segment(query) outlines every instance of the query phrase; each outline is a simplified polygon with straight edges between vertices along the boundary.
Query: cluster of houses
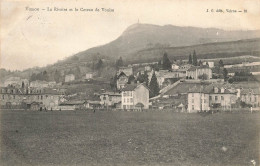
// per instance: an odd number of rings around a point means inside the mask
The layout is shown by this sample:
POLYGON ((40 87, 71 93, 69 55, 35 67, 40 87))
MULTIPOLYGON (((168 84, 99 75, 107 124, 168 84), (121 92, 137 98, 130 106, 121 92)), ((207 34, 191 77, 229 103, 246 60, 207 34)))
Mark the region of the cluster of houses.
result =
MULTIPOLYGON (((55 82, 38 81, 29 82, 28 80, 14 77, 6 80, 5 87, 2 87, 0 91, 1 98, 0 99, 1 108, 22 108, 36 110, 64 110, 87 109, 113 109, 132 110, 155 109, 167 109, 178 110, 181 112, 190 112, 207 111, 215 109, 228 110, 238 106, 238 101, 242 102, 253 107, 259 107, 260 94, 259 89, 253 89, 235 88, 222 80, 218 80, 212 79, 212 69, 214 66, 214 62, 206 62, 200 66, 193 66, 189 64, 180 65, 172 64, 172 70, 162 70, 156 71, 148 64, 140 71, 134 73, 133 65, 126 67, 119 67, 116 76, 116 86, 118 91, 113 92, 105 91, 98 94, 99 100, 67 100, 65 94, 55 82), (161 90, 159 95, 150 99, 149 96, 150 91, 145 83, 133 82, 129 82, 129 77, 131 76, 135 77, 146 72, 148 76, 148 82, 151 78, 153 73, 156 75, 158 84, 161 90)), ((65 82, 70 82, 75 80, 75 76, 73 74, 65 75, 65 82)), ((93 73, 87 73, 85 79, 93 79, 93 73)))

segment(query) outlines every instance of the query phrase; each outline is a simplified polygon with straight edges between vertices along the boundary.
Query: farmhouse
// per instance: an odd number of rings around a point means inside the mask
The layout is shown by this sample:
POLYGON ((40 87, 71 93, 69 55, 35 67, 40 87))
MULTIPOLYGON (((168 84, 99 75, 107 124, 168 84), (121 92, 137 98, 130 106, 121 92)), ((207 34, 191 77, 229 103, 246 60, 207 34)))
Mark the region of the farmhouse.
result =
POLYGON ((189 78, 196 79, 200 79, 200 77, 205 77, 202 79, 211 79, 212 77, 212 70, 207 66, 194 66, 192 67, 186 71, 186 77, 189 78))
POLYGON ((149 107, 149 89, 143 84, 129 84, 124 88, 123 88, 121 93, 122 95, 122 109, 148 109, 149 107))

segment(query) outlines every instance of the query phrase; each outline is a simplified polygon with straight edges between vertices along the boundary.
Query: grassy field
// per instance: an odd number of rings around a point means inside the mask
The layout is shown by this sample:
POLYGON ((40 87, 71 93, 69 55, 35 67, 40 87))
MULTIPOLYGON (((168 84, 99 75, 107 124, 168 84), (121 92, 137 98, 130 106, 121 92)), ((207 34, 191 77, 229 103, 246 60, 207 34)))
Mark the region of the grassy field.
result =
POLYGON ((60 112, 40 112, 18 111, 1 111, 1 161, 0 165, 211 165, 247 165, 251 165, 250 160, 254 159, 259 165, 259 134, 260 114, 256 113, 252 114, 248 113, 225 113, 202 116, 198 114, 183 114, 167 112, 108 112, 96 111, 95 113, 83 111, 73 112, 66 111, 60 112))

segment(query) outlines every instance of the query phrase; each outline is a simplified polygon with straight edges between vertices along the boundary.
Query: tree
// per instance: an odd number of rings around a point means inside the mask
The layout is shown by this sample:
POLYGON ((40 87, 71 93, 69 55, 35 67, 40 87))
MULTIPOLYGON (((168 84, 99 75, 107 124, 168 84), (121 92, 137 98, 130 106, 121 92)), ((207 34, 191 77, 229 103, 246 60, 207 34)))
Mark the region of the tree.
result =
POLYGON ((192 57, 190 53, 189 57, 188 64, 192 64, 192 57))
POLYGON ((100 70, 103 66, 103 62, 100 58, 98 62, 96 65, 97 70, 100 70))
POLYGON ((171 63, 168 57, 167 53, 164 53, 163 60, 162 68, 165 70, 170 70, 171 68, 171 63))
POLYGON ((122 58, 121 56, 116 62, 116 68, 117 68, 124 65, 122 58))
POLYGON ((224 80, 227 80, 228 76, 228 72, 226 68, 224 68, 223 71, 224 80))
POLYGON ((58 72, 56 68, 54 75, 54 80, 56 83, 60 82, 61 76, 59 72, 58 72))
POLYGON ((26 87, 25 86, 24 81, 22 81, 22 88, 26 87))
POLYGON ((154 72, 151 79, 149 87, 150 91, 150 92, 149 96, 152 97, 157 96, 158 95, 160 90, 159 87, 157 80, 157 78, 155 74, 155 72, 154 72))
POLYGON ((128 84, 131 84, 135 79, 134 75, 130 75, 128 78, 128 84))
POLYGON ((219 67, 224 67, 224 64, 222 60, 219 60, 219 67))
POLYGON ((111 89, 112 89, 116 90, 117 88, 117 74, 115 74, 113 78, 112 76, 110 80, 110 85, 111 89))
POLYGON ((194 49, 192 60, 193 58, 192 63, 194 66, 197 66, 198 62, 197 63, 197 58, 195 50, 194 49))
POLYGON ((147 87, 148 87, 149 81, 148 75, 146 70, 144 73, 144 81, 147 87))

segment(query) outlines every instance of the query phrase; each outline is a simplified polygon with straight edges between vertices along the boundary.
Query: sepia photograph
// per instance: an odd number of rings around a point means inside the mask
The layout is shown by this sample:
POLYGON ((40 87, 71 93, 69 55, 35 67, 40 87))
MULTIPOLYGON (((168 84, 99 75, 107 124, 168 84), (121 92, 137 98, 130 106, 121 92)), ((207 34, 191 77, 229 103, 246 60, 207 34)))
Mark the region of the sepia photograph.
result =
POLYGON ((0 128, 0 166, 141 166, 260 166, 260 0, 133 0, 35 0, 1 0, 0 5, 0 128))

